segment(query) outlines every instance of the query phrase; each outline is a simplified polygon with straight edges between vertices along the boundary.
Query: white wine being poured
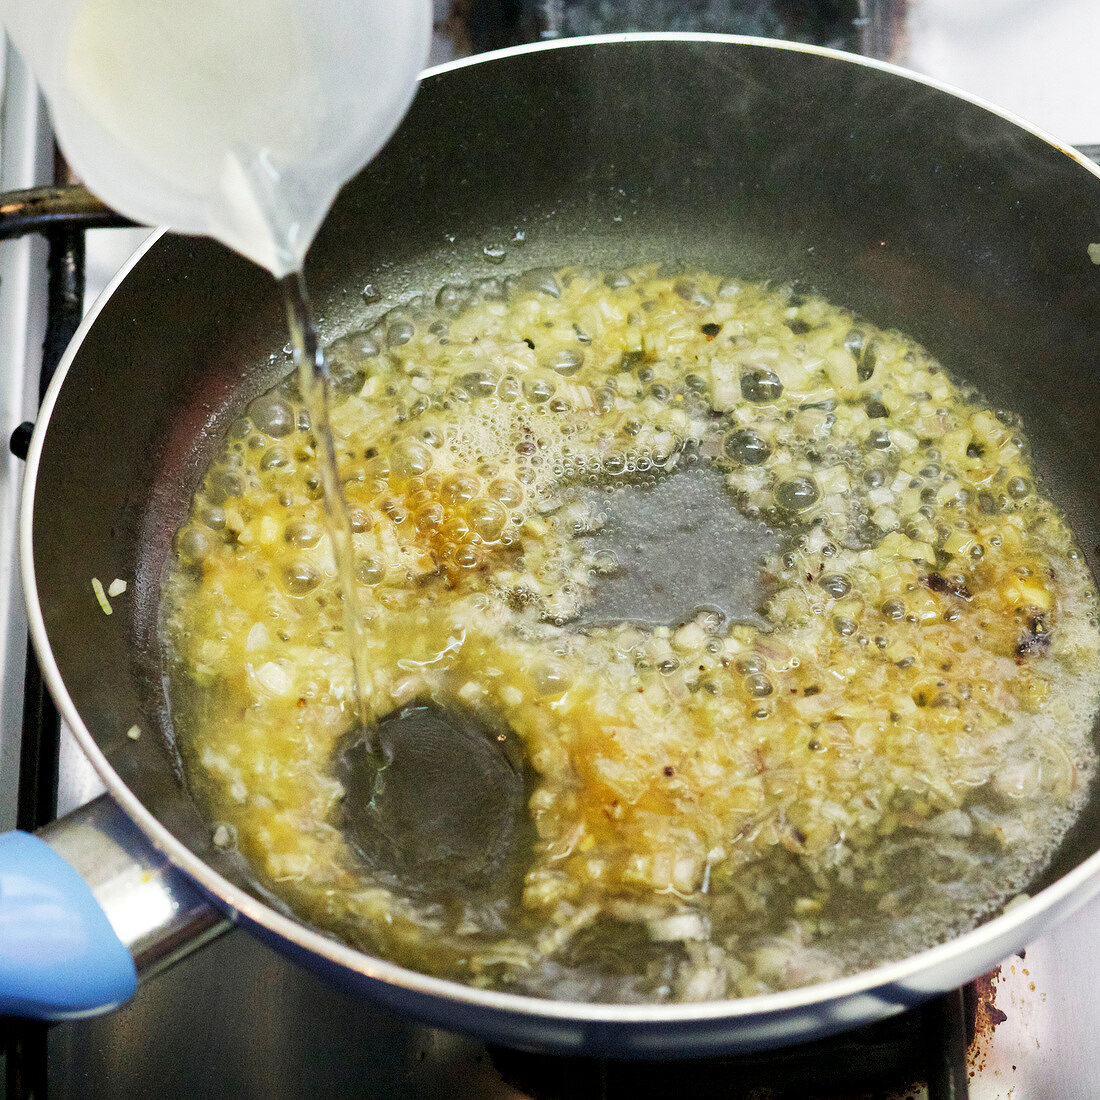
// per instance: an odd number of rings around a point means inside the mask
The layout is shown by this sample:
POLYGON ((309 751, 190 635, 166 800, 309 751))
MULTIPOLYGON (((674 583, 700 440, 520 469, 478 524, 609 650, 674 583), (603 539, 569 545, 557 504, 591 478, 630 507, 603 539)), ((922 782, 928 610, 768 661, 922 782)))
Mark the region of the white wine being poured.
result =
POLYGON ((329 369, 314 321, 303 274, 298 271, 282 277, 280 284, 283 293, 299 385, 316 442, 318 465, 322 480, 326 525, 331 542, 343 604, 343 618, 353 669, 356 716, 359 728, 369 729, 370 721, 364 690, 368 682, 363 641, 364 624, 356 594, 353 532, 340 479, 330 418, 331 400, 331 381, 329 369))

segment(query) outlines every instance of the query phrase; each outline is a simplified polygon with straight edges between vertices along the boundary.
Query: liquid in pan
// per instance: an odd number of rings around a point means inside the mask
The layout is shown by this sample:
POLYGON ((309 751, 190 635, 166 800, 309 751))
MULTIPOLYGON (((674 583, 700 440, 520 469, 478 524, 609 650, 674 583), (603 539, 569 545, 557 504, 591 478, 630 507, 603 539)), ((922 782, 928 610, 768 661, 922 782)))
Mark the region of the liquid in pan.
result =
POLYGON ((338 394, 331 422, 354 535, 369 709, 377 730, 449 736, 464 755, 503 744, 524 810, 516 858, 494 877, 433 889, 429 877, 407 880, 349 834, 344 817, 352 674, 309 423, 293 379, 243 409, 195 496, 165 583, 161 620, 172 715, 188 781, 219 842, 239 847, 261 884, 305 920, 369 952, 474 984, 556 998, 622 1002, 718 999, 789 988, 859 970, 950 938, 1009 904, 1048 860, 1085 802, 1094 767, 1091 733, 1100 687, 1097 591, 1066 523, 1037 486, 1021 421, 950 378, 926 350, 808 292, 651 264, 613 273, 570 268, 440 288, 329 347, 338 394))

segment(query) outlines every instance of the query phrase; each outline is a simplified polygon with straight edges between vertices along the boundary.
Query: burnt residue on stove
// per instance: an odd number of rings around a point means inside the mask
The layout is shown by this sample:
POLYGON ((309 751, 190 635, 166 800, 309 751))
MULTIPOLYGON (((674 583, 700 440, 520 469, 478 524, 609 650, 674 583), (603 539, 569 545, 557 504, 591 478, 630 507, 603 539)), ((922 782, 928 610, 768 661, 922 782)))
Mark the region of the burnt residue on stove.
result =
POLYGON ((996 992, 996 983, 1000 973, 1000 966, 989 973, 977 979, 973 984, 976 996, 975 1013, 975 1041, 980 1037, 990 1037, 997 1026, 1007 1020, 1007 1015, 995 1004, 996 992))
POLYGON ((1001 967, 997 968, 978 978, 967 987, 967 999, 968 1019, 972 1018, 973 1022, 967 1054, 969 1077, 973 1079, 984 1072, 995 1029, 1008 1019, 1007 1014, 996 1005, 996 996, 1001 967))

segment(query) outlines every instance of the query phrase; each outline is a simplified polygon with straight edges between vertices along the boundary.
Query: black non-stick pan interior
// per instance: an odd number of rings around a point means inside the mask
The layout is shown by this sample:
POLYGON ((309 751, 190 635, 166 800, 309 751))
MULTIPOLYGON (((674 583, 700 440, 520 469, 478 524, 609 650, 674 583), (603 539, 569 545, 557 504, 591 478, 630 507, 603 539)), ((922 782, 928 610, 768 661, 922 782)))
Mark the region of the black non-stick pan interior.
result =
MULTIPOLYGON (((753 279, 799 280, 883 326, 896 326, 925 344, 956 376, 974 382, 992 403, 1022 413, 1047 491, 1065 511, 1095 574, 1100 530, 1094 462, 1100 447, 1100 275, 1086 248, 1100 237, 1100 180, 1065 153, 995 113, 904 77, 826 55, 718 41, 632 41, 528 52, 457 68, 426 80, 403 126, 375 162, 344 191, 314 246, 307 271, 327 336, 336 336, 418 289, 540 265, 678 260, 753 279), (384 298, 368 308, 360 291, 369 282, 384 298), (508 252, 494 264, 483 250, 499 244, 508 252)), ((235 409, 289 370, 281 305, 271 278, 209 241, 165 237, 131 270, 82 341, 53 412, 38 476, 33 540, 38 594, 61 675, 85 723, 125 782, 194 850, 239 877, 210 846, 161 739, 125 737, 133 722, 154 730, 164 717, 154 622, 163 560, 198 477, 235 409), (108 620, 92 597, 91 577, 129 579, 131 591, 108 620)), ((1060 873, 1100 847, 1100 814, 1089 812, 1050 872, 1060 873)))

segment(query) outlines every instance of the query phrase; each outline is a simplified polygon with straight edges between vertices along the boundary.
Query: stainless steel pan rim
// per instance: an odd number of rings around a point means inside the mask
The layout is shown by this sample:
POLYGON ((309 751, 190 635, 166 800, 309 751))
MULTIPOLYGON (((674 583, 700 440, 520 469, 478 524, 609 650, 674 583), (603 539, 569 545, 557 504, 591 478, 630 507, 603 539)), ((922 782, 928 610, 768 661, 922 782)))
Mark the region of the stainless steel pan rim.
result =
MULTIPOLYGON (((28 452, 19 524, 20 567, 33 643, 48 685, 61 714, 113 798, 141 828, 155 848, 202 886, 233 919, 240 919, 350 971, 411 993, 499 1013, 581 1024, 652 1025, 770 1017, 810 1009, 888 988, 902 992, 884 999, 881 1014, 971 979, 1026 943, 1041 928, 1048 913, 1064 917, 1100 892, 1100 851, 1092 855, 1041 892, 957 938, 901 960, 832 981, 781 992, 731 1000, 672 1004, 628 1005, 555 1001, 481 989, 432 977, 366 955, 289 918, 228 881, 190 851, 138 800, 112 767, 92 737, 65 686, 51 648, 38 595, 32 549, 35 488, 44 441, 58 396, 81 344, 114 291, 166 231, 156 231, 128 260, 86 315, 63 358, 44 398, 28 452)), ((640 33, 595 36, 512 47, 430 68, 421 75, 425 80, 455 70, 524 54, 577 47, 657 41, 729 44, 819 55, 897 75, 982 107, 1041 139, 1100 178, 1100 168, 1071 147, 1007 111, 949 85, 891 64, 827 48, 752 37, 716 34, 640 33)))

